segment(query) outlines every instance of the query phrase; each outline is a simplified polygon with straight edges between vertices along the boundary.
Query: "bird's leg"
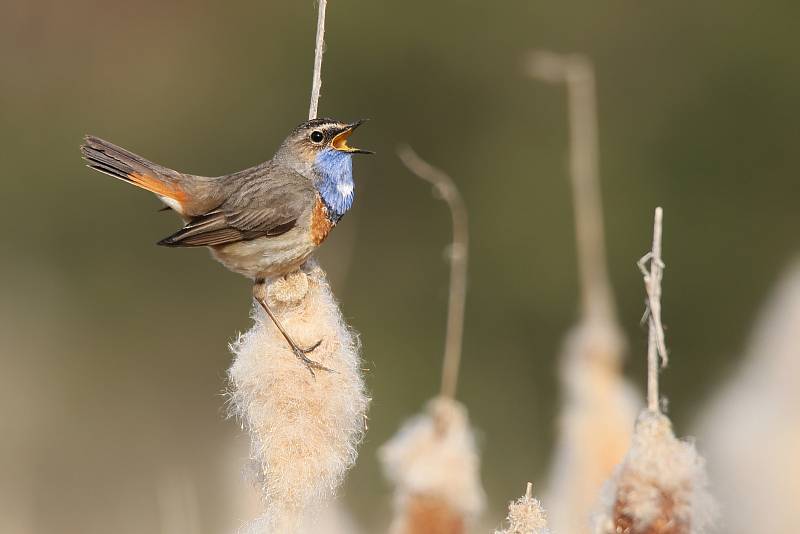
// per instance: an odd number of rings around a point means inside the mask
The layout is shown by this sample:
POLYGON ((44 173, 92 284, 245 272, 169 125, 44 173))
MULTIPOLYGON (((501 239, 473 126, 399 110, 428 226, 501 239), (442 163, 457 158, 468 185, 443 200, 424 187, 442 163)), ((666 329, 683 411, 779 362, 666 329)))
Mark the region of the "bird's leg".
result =
POLYGON ((253 289, 253 295, 255 299, 261 306, 274 323, 289 345, 295 355, 307 368, 313 377, 315 377, 314 369, 332 372, 334 371, 310 359, 305 355, 315 350, 321 344, 322 340, 318 341, 308 349, 304 349, 299 346, 288 333, 268 305, 266 299, 266 281, 263 279, 257 279, 254 284, 253 289))

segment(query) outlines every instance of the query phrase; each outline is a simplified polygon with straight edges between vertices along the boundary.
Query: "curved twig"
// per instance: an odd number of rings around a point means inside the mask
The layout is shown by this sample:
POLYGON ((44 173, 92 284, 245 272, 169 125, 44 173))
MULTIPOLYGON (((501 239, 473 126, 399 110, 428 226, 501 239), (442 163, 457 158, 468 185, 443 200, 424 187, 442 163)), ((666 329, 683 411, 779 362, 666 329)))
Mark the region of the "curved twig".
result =
POLYGON ((419 157, 409 146, 400 146, 397 151, 399 157, 405 166, 415 175, 433 185, 436 191, 448 205, 451 214, 453 239, 450 250, 451 266, 447 326, 441 385, 441 395, 451 398, 455 398, 462 348, 466 293, 468 246, 468 222, 466 206, 452 178, 442 171, 430 165, 419 157))

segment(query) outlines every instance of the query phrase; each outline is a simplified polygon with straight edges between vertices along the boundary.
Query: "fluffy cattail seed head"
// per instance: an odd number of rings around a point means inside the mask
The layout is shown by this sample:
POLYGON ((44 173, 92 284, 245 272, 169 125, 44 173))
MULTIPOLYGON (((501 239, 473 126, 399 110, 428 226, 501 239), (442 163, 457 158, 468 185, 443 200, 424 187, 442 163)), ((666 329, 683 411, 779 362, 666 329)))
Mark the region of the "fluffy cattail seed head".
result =
POLYGON ((532 484, 528 482, 526 493, 524 496, 509 504, 507 520, 508 527, 502 530, 495 531, 495 534, 549 534, 550 532, 547 526, 547 520, 546 513, 539 501, 532 496, 532 484))
POLYGON ((700 441, 707 451, 710 475, 724 511, 724 534, 779 533, 800 532, 800 454, 800 389, 797 384, 800 373, 800 258, 798 258, 780 280, 759 316, 740 367, 731 379, 718 393, 697 426, 700 441))
POLYGON ((604 491, 602 509, 595 519, 594 530, 595 534, 700 534, 706 532, 715 514, 715 506, 707 490, 707 480, 704 461, 697 452, 693 444, 676 438, 669 419, 663 414, 647 410, 642 413, 637 422, 631 447, 622 463, 604 491))
POLYGON ((294 354, 283 337, 262 309, 255 304, 253 315, 256 324, 231 345, 235 358, 229 371, 231 411, 251 436, 251 454, 256 480, 264 498, 267 513, 261 521, 267 532, 293 532, 306 509, 329 498, 340 484, 346 471, 354 462, 357 454, 356 447, 363 435, 366 410, 369 402, 361 372, 357 338, 345 323, 322 270, 313 263, 301 270, 272 282, 268 289, 268 302, 273 311, 298 344, 306 347, 322 341, 309 357, 335 372, 317 371, 314 377, 294 354))
POLYGON ((466 409, 459 403, 449 398, 439 397, 429 402, 426 412, 416 416, 406 423, 394 437, 381 448, 380 455, 387 478, 395 485, 395 516, 391 529, 392 534, 463 534, 483 509, 485 498, 479 477, 480 460, 473 432, 469 424, 466 409))
POLYGON ((626 453, 630 444, 636 417, 641 408, 642 400, 621 373, 622 354, 624 349, 624 341, 615 323, 608 321, 584 320, 567 336, 561 360, 561 374, 564 391, 564 401, 559 420, 559 434, 545 498, 551 527, 561 534, 582 534, 586 532, 600 491, 626 453))

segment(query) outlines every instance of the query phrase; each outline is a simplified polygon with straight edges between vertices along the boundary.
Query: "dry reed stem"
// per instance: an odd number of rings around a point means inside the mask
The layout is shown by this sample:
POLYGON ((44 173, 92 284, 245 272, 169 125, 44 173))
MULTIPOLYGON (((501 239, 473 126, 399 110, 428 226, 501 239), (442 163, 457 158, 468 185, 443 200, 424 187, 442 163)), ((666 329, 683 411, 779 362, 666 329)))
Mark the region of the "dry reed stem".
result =
POLYGON ((297 359, 280 333, 259 306, 254 306, 255 325, 231 346, 236 357, 229 371, 231 412, 241 420, 251 437, 251 457, 255 464, 256 479, 265 501, 266 513, 263 523, 271 528, 270 532, 295 532, 307 508, 320 504, 334 493, 357 456, 356 447, 363 435, 366 410, 369 402, 361 372, 357 338, 345 323, 322 270, 312 263, 286 277, 271 281, 268 290, 269 303, 276 315, 301 346, 310 346, 322 340, 310 357, 335 372, 318 372, 314 378, 297 359))
POLYGON ((742 362, 732 378, 716 395, 696 426, 700 442, 708 453, 710 476, 724 512, 724 530, 725 534, 778 533, 800 533, 800 507, 797 502, 800 491, 800 427, 800 389, 797 384, 800 373, 800 257, 785 272, 761 310, 749 339, 742 362))
POLYGON ((649 321, 648 352, 648 409, 641 413, 636 425, 630 450, 603 492, 600 511, 594 519, 594 534, 702 534, 711 524, 715 514, 714 502, 707 490, 705 464, 692 443, 679 440, 674 435, 670 421, 659 409, 658 384, 658 354, 665 355, 659 347, 659 337, 663 341, 660 317, 661 280, 663 265, 661 254, 662 221, 663 215, 661 208, 656 208, 652 251, 640 260, 639 266, 643 273, 648 297, 649 321), (643 266, 648 259, 650 263, 649 273, 643 266))
POLYGON ((312 88, 309 111, 309 120, 317 118, 318 114, 318 109, 321 92, 322 78, 321 79, 322 62, 324 50, 324 40, 327 0, 318 0, 319 5, 315 44, 315 56, 312 83, 312 88))
POLYGON ((527 63, 528 74, 535 78, 553 83, 560 82, 565 83, 568 99, 570 172, 573 195, 578 264, 581 282, 583 316, 588 319, 613 320, 615 313, 613 298, 607 271, 602 205, 600 190, 595 78, 592 64, 586 57, 576 54, 561 55, 544 51, 535 51, 527 63))
POLYGON ((574 211, 578 267, 581 293, 581 320, 566 337, 560 360, 564 401, 559 418, 559 432, 546 495, 551 525, 559 534, 584 534, 600 489, 624 456, 631 439, 634 421, 641 405, 639 395, 622 376, 621 367, 626 344, 617 320, 611 286, 607 271, 599 170, 595 77, 591 62, 583 56, 574 54, 564 55, 540 51, 532 54, 527 64, 527 72, 534 78, 554 83, 563 83, 567 93, 569 131, 570 177, 574 211))
POLYGON ((435 192, 447 203, 451 215, 453 238, 450 250, 451 267, 446 336, 440 396, 429 403, 427 412, 412 419, 380 450, 386 476, 395 484, 395 516, 391 528, 392 534, 464 534, 483 507, 484 496, 479 477, 479 458, 465 408, 455 401, 462 346, 466 291, 468 246, 468 224, 466 207, 454 181, 447 174, 423 161, 408 145, 398 148, 398 156, 410 172, 432 184, 435 192))
POLYGON ((407 421, 396 435, 382 447, 379 453, 386 476, 395 486, 395 511, 390 533, 395 534, 464 534, 483 509, 485 498, 479 476, 480 460, 473 432, 469 423, 466 409, 459 403, 447 397, 438 397, 428 403, 426 411, 407 421))
POLYGON ((527 483, 526 492, 524 496, 509 504, 507 520, 508 527, 504 529, 495 531, 495 534, 550 534, 547 523, 547 515, 541 504, 537 499, 533 498, 532 491, 532 483, 527 483))
POLYGON ((663 209, 658 206, 655 210, 652 250, 638 261, 638 265, 643 275, 647 297, 648 337, 648 385, 647 389, 648 409, 655 412, 660 411, 659 402, 659 386, 658 381, 659 363, 658 359, 661 358, 661 367, 665 367, 668 361, 663 327, 661 319, 661 283, 663 275, 664 264, 662 260, 662 233, 663 209), (645 267, 649 260, 649 272, 645 267))
POLYGON ((462 348, 467 278, 468 240, 468 220, 466 207, 455 183, 450 176, 421 159, 409 146, 398 147, 398 156, 407 168, 418 177, 432 184, 436 193, 447 203, 451 215, 453 236, 450 252, 451 267, 445 348, 440 395, 455 399, 462 348))

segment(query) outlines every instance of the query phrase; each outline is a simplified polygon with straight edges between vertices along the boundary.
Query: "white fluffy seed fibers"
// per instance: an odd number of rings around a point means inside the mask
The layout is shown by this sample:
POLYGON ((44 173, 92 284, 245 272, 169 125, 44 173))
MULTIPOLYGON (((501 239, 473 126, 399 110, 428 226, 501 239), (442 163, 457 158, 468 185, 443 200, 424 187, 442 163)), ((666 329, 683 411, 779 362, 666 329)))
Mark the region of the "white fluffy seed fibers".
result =
POLYGON ((480 479, 480 458, 465 408, 459 402, 441 397, 430 401, 425 412, 406 422, 397 434, 381 448, 380 455, 386 476, 395 486, 395 516, 390 531, 394 534, 417 534, 427 532, 462 534, 484 509, 485 496, 480 479))
POLYGON ((507 520, 508 527, 502 530, 495 531, 495 534, 550 534, 547 523, 547 515, 540 501, 539 501, 532 496, 532 487, 529 482, 526 494, 520 498, 514 501, 509 504, 507 520))
POLYGON ((639 395, 623 376, 621 370, 625 342, 616 325, 608 321, 587 321, 578 325, 567 337, 561 359, 561 378, 564 400, 559 419, 559 432, 545 500, 551 528, 560 534, 583 534, 587 532, 599 493, 629 448, 637 415, 641 409, 642 402, 639 395))
POLYGON ((345 323, 323 272, 318 266, 312 264, 299 271, 270 283, 267 301, 286 329, 300 346, 311 346, 321 339, 321 344, 308 357, 335 372, 317 371, 315 378, 292 352, 286 341, 259 305, 254 304, 255 325, 231 345, 235 358, 229 371, 231 412, 238 417, 251 436, 251 454, 256 480, 262 492, 266 509, 259 523, 263 532, 295 532, 309 507, 319 505, 334 494, 357 455, 357 446, 364 434, 366 411, 369 403, 362 375, 358 339, 345 323))
POLYGON ((715 505, 707 490, 707 480, 704 461, 697 452, 693 444, 676 438, 669 419, 662 414, 644 410, 637 422, 631 447, 609 484, 604 489, 601 512, 595 518, 594 533, 599 534, 699 534, 706 532, 715 515, 715 505))

